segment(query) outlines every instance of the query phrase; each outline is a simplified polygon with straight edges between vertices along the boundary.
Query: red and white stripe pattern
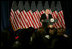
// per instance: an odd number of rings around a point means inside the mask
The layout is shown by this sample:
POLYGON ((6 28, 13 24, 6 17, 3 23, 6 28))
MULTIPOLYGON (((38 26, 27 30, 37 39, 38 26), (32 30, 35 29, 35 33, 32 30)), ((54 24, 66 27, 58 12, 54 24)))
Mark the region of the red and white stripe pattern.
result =
POLYGON ((23 9, 23 13, 25 17, 24 18, 27 26, 30 27, 31 27, 31 23, 30 25, 31 22, 28 15, 27 16, 27 12, 24 10, 23 9))
POLYGON ((28 16, 30 21, 28 22, 30 22, 30 26, 34 28, 36 28, 36 26, 33 20, 32 11, 30 9, 27 13, 28 16))
POLYGON ((17 29, 18 31, 18 29, 22 29, 23 28, 23 24, 20 18, 19 12, 20 14, 19 10, 16 10, 15 13, 15 19, 18 25, 16 26, 18 26, 17 29))
POLYGON ((40 18, 41 16, 39 11, 37 9, 37 14, 38 24, 40 28, 42 25, 41 21, 40 23, 40 18))
POLYGON ((61 11, 58 13, 57 11, 53 11, 55 12, 52 12, 52 15, 54 19, 58 19, 58 23, 57 21, 54 25, 55 28, 65 28, 65 24, 63 15, 62 14, 64 13, 60 13, 63 11, 61 11))
POLYGON ((33 11, 32 17, 33 15, 33 19, 36 25, 36 28, 39 28, 39 22, 37 14, 37 11, 35 11, 34 13, 33 11))
POLYGON ((33 14, 35 13, 30 12, 32 16, 33 22, 35 26, 34 28, 38 28, 37 18, 35 14, 37 13, 33 14))
POLYGON ((14 18, 14 12, 12 8, 10 14, 10 19, 12 27, 14 31, 16 30, 16 26, 14 18))
POLYGON ((14 23, 16 28, 15 31, 19 28, 18 27, 17 18, 15 17, 17 17, 15 13, 15 10, 14 13, 14 23))
POLYGON ((13 27, 14 32, 15 31, 19 29, 19 24, 18 19, 19 19, 17 14, 15 13, 18 11, 13 11, 11 8, 11 14, 10 21, 13 23, 11 23, 13 27))
MULTIPOLYGON (((13 28, 14 32, 15 31, 19 29, 27 28, 31 27, 36 28, 42 27, 42 23, 40 21, 41 15, 46 12, 43 10, 39 12, 37 9, 36 11, 32 13, 32 11, 30 10, 27 12, 24 10, 20 12, 19 10, 13 11, 13 9, 11 9, 10 16, 11 14, 10 18, 11 24, 13 28)), ((54 11, 53 13, 50 9, 49 13, 50 12, 51 15, 52 13, 52 17, 55 19, 59 19, 57 20, 59 21, 53 24, 55 28, 63 28, 61 27, 66 28, 65 25, 65 23, 63 15, 63 11, 61 10, 60 12, 54 11)))
POLYGON ((65 23, 63 13, 62 9, 61 11, 58 12, 58 14, 61 20, 62 25, 62 29, 63 27, 65 30, 66 26, 65 28, 65 23))
POLYGON ((23 22, 24 28, 29 28, 29 23, 27 19, 26 18, 26 14, 25 16, 26 11, 24 9, 23 12, 22 10, 20 14, 21 18, 22 22, 23 22))
POLYGON ((59 20, 57 16, 58 15, 57 11, 53 11, 55 12, 52 12, 52 15, 54 19, 58 19, 58 22, 55 22, 54 25, 55 28, 60 28, 61 25, 59 20))

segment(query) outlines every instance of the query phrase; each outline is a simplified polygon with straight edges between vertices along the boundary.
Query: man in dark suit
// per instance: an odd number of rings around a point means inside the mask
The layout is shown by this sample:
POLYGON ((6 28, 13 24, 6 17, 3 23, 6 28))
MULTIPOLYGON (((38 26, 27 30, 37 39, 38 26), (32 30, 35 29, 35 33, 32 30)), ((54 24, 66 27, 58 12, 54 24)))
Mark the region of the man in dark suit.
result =
POLYGON ((52 18, 52 14, 51 16, 50 11, 49 9, 46 9, 45 13, 41 15, 41 19, 40 20, 42 23, 42 29, 43 27, 45 32, 43 33, 47 33, 46 34, 44 38, 44 43, 47 43, 45 44, 47 47, 48 48, 53 47, 53 44, 51 47, 51 43, 54 38, 52 38, 56 35, 53 33, 55 33, 54 29, 55 30, 53 25, 57 20, 52 18), (47 37, 48 36, 50 37, 47 37), (46 37, 46 38, 45 39, 45 37, 46 37), (48 38, 48 39, 47 40, 47 38, 48 38), (48 42, 46 42, 46 41, 47 41, 48 42))
POLYGON ((45 13, 41 15, 41 19, 40 20, 42 23, 42 25, 44 28, 47 27, 48 23, 46 22, 42 22, 48 18, 49 10, 50 9, 46 9, 46 12, 45 13))
POLYGON ((40 21, 42 22, 42 26, 44 29, 45 31, 49 26, 50 23, 51 25, 50 20, 52 17, 53 16, 49 13, 49 9, 46 9, 45 13, 41 15, 40 21))
POLYGON ((41 15, 41 19, 40 20, 42 23, 42 27, 46 30, 48 28, 54 28, 53 24, 58 21, 56 20, 58 19, 54 19, 50 13, 50 10, 48 9, 46 9, 45 13, 41 15))

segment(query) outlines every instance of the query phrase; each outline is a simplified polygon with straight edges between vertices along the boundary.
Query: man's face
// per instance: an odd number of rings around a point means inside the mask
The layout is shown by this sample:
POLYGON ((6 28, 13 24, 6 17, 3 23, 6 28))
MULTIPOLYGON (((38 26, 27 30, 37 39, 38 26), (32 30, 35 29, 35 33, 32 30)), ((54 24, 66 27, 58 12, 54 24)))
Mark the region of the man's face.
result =
POLYGON ((46 14, 49 14, 49 9, 46 9, 46 14))

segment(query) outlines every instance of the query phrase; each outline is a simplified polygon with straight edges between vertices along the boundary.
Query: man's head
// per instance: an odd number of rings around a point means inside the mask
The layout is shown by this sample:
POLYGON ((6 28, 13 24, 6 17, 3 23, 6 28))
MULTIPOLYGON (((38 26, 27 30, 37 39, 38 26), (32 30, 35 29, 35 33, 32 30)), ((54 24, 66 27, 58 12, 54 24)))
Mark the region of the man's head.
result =
POLYGON ((46 9, 45 13, 48 14, 49 14, 49 9, 46 9))

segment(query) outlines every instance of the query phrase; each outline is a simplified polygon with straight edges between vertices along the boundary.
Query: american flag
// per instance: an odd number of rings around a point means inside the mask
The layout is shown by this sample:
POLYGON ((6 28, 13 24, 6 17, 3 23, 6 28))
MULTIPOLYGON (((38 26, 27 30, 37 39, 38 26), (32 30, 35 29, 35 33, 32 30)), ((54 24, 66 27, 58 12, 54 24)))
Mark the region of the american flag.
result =
POLYGON ((13 1, 10 14, 10 18, 11 24, 12 26, 14 31, 16 31, 18 29, 18 25, 17 20, 15 14, 16 16, 15 12, 17 9, 17 5, 16 1, 13 1))
POLYGON ((52 14, 53 18, 58 20, 58 22, 55 22, 54 26, 55 24, 55 28, 60 28, 61 26, 61 24, 59 20, 57 15, 58 15, 57 11, 56 11, 52 12, 52 14))
POLYGON ((65 25, 64 17, 63 12, 62 10, 58 13, 61 18, 62 22, 62 25, 64 29, 66 28, 65 25))
POLYGON ((14 12, 12 8, 10 14, 10 19, 12 27, 15 32, 16 29, 16 24, 14 18, 14 12))
MULTIPOLYGON (((51 5, 52 16, 54 19, 58 19, 58 22, 54 23, 54 27, 57 28, 65 28, 65 25, 64 18, 61 14, 62 9, 61 11, 60 7, 61 6, 58 2, 57 5, 57 7, 55 7, 55 2, 53 1, 51 5), (60 10, 58 10, 59 8, 60 10), (59 11, 59 12, 58 13, 58 11, 59 11)), ((62 14, 63 14, 63 13, 62 12, 62 14)))
POLYGON ((23 26, 24 24, 24 28, 29 28, 29 26, 30 28, 29 23, 26 17, 26 11, 25 10, 21 11, 21 14, 20 14, 22 22, 24 23, 23 26))
POLYGON ((31 9, 33 14, 32 13, 34 24, 35 22, 36 28, 35 26, 36 29, 39 28, 39 22, 37 14, 37 9, 35 3, 35 1, 32 1, 31 5, 31 9))
MULTIPOLYGON (((11 25, 12 25, 14 31, 17 31, 18 29, 29 28, 29 27, 33 27, 33 28, 37 29, 37 28, 42 27, 42 23, 40 21, 41 16, 43 13, 45 13, 45 10, 43 9, 43 7, 41 7, 43 5, 39 4, 39 8, 37 7, 37 9, 33 11, 32 9, 31 10, 28 3, 28 1, 25 2, 25 5, 23 5, 22 1, 19 1, 18 8, 15 11, 14 8, 11 8, 11 12, 10 12, 10 21, 11 21, 11 25), (42 8, 42 9, 39 9, 39 8, 42 8), (24 8, 23 8, 24 7, 24 8), (22 8, 23 8, 23 9, 22 8), (29 8, 29 9, 28 9, 29 8)), ((63 10, 58 7, 59 5, 58 5, 60 2, 57 3, 57 7, 56 6, 57 10, 53 8, 52 6, 54 6, 54 4, 52 5, 51 6, 53 9, 50 9, 49 12, 50 14, 52 14, 52 16, 54 19, 58 19, 58 22, 55 23, 53 24, 55 28, 67 28, 65 27, 64 15, 63 15, 63 11, 62 11, 63 10), (58 8, 61 10, 58 10, 58 8)), ((31 7, 33 8, 35 6, 34 4, 36 3, 33 1, 33 3, 31 4, 31 7)), ((49 7, 46 7, 50 5, 47 5, 48 4, 48 1, 47 4, 45 4, 46 6, 44 8, 48 9, 49 7)), ((15 6, 15 4, 14 5, 12 5, 13 7, 15 6)), ((41 1, 39 3, 41 3, 41 1)), ((35 8, 34 8, 35 9, 35 8)))
POLYGON ((61 27, 65 29, 66 28, 64 18, 63 12, 60 1, 57 2, 57 8, 56 6, 58 13, 58 15, 57 15, 61 24, 61 27))

